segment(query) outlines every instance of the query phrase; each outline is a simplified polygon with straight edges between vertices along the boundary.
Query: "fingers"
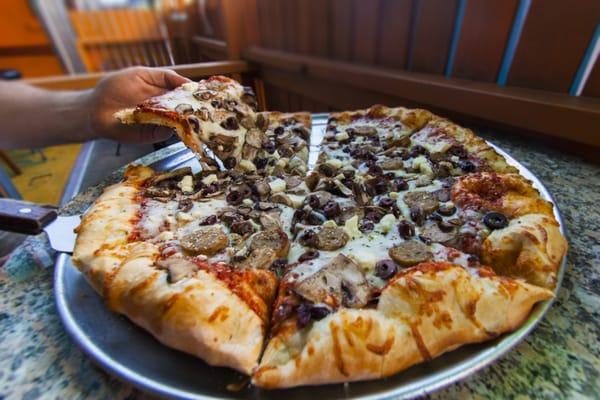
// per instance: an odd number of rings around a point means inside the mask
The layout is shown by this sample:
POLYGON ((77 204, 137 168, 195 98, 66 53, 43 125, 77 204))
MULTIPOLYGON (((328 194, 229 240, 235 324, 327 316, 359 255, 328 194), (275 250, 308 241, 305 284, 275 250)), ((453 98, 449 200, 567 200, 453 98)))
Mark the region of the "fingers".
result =
POLYGON ((185 83, 190 82, 188 78, 182 76, 173 71, 168 69, 158 68, 144 68, 142 72, 141 77, 148 83, 153 86, 163 89, 173 89, 185 83))

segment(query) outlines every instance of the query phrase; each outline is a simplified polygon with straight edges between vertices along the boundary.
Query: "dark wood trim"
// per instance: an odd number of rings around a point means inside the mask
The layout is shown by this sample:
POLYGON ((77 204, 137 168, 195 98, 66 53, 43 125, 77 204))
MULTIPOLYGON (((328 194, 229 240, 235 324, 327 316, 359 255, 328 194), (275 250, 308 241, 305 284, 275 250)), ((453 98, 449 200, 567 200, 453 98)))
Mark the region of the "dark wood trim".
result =
POLYGON ((517 128, 524 129, 589 145, 600 147, 600 99, 576 97, 537 90, 508 87, 501 87, 491 83, 477 82, 458 79, 449 79, 434 75, 371 67, 255 47, 250 47, 243 53, 246 58, 262 67, 270 67, 356 88, 360 88, 404 99, 422 106, 451 110, 465 115, 517 128))
MULTIPOLYGON (((232 74, 249 72, 250 70, 247 61, 236 60, 232 61, 224 61, 177 65, 172 67, 165 67, 173 70, 182 75, 191 78, 199 78, 217 74, 232 74)), ((107 74, 105 73, 94 73, 92 74, 81 74, 66 76, 59 76, 29 79, 24 80, 24 82, 43 88, 57 90, 71 90, 84 89, 92 87, 107 74)))
POLYGON ((42 44, 40 45, 28 45, 20 46, 0 47, 0 56, 29 56, 50 55, 54 55, 54 50, 51 45, 47 44, 42 44))
POLYGON ((193 44, 204 49, 206 49, 213 53, 222 54, 224 58, 227 53, 227 43, 223 40, 216 39, 200 36, 193 36, 191 40, 193 44))

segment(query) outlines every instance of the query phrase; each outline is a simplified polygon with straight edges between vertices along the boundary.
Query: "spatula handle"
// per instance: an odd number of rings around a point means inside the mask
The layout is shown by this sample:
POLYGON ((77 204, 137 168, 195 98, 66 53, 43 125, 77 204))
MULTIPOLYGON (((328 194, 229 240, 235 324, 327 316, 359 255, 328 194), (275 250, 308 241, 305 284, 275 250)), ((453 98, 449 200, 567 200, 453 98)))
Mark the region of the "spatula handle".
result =
POLYGON ((30 202, 19 200, 0 198, 0 230, 15 232, 32 235, 41 233, 44 227, 57 218, 57 213, 56 209, 50 206, 43 206, 30 202))

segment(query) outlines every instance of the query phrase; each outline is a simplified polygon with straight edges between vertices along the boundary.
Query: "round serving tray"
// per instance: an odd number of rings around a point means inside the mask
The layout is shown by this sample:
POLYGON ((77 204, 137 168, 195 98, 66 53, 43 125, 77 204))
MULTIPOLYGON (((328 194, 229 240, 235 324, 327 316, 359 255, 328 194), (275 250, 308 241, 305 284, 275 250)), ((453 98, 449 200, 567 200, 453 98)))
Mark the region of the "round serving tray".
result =
MULTIPOLYGON (((311 398, 410 398, 426 394, 471 375, 504 355, 528 335, 552 305, 552 299, 537 304, 524 324, 517 330, 488 342, 465 346, 387 378, 371 381, 326 385, 279 390, 266 390, 243 384, 245 377, 230 369, 210 366, 199 359, 162 345, 149 334, 122 316, 108 310, 103 302, 72 264, 69 255, 60 254, 56 262, 55 275, 55 289, 57 308, 66 329, 80 348, 105 370, 143 390, 166 397, 186 399, 214 399, 231 398, 268 400, 284 398, 288 400, 311 398), (232 390, 236 385, 242 390, 232 390)), ((174 144, 172 154, 150 165, 157 170, 167 170, 188 165, 195 169, 199 167, 193 155, 180 144, 174 144)), ((313 115, 313 129, 309 162, 314 164, 327 120, 327 114, 313 115)), ((532 181, 544 199, 554 202, 549 192, 537 178, 526 168, 501 149, 491 144, 512 165, 518 168, 521 174, 532 181)), ((566 255, 559 270, 555 294, 559 289, 566 266, 566 255)), ((562 233, 566 235, 563 221, 556 206, 554 211, 562 233)))

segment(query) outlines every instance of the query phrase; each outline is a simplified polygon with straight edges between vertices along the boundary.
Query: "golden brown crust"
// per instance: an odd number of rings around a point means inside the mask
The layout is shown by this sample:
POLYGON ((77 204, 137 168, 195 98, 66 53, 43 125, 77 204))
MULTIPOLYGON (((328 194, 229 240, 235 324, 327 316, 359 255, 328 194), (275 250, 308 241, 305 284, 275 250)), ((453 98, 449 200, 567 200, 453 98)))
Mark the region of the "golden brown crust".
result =
POLYGON ((330 113, 329 117, 329 121, 335 121, 340 125, 345 125, 357 120, 366 118, 371 119, 388 119, 398 121, 402 123, 412 130, 420 130, 435 115, 426 110, 420 109, 407 109, 403 107, 398 107, 392 108, 381 105, 374 105, 367 109, 352 111, 347 111, 330 113))
POLYGON ((131 240, 140 211, 140 188, 154 174, 151 169, 139 166, 128 168, 125 181, 107 188, 84 217, 78 229, 78 235, 73 255, 73 261, 97 292, 104 297, 109 308, 123 314, 155 336, 158 340, 169 346, 195 355, 214 365, 227 366, 248 374, 256 367, 266 331, 270 305, 275 291, 276 283, 273 274, 268 271, 246 272, 239 275, 227 273, 225 266, 219 270, 207 265, 203 268, 199 267, 192 275, 173 283, 168 283, 166 271, 158 267, 159 249, 157 245, 147 242, 131 240))
POLYGON ((394 374, 410 366, 439 355, 464 344, 482 341, 517 328, 527 316, 535 303, 552 297, 551 291, 511 279, 495 276, 487 270, 481 276, 462 267, 446 263, 425 263, 405 271, 392 280, 382 293, 376 310, 356 310, 342 309, 300 331, 292 328, 282 329, 268 344, 259 367, 253 377, 255 385, 268 388, 351 381, 378 378, 394 374))

